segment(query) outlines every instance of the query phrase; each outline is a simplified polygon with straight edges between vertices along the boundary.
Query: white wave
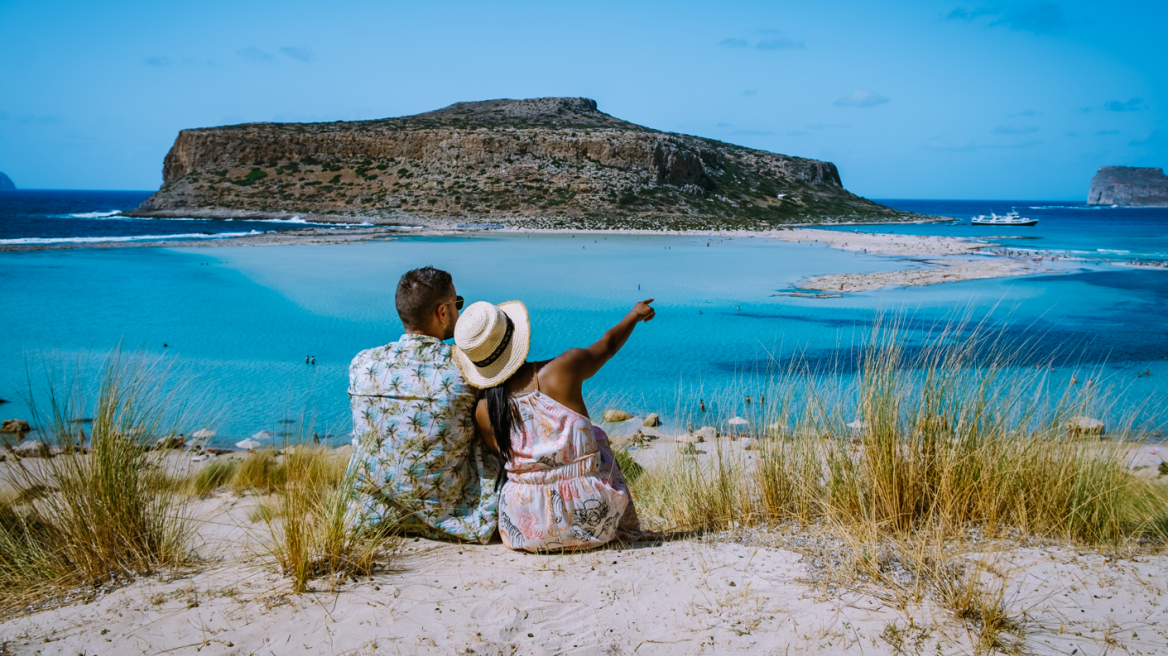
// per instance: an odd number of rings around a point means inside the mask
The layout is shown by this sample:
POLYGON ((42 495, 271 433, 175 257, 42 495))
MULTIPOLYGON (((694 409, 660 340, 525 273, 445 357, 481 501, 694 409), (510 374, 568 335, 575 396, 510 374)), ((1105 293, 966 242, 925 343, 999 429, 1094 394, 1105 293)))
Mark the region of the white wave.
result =
POLYGON ((1101 210, 1119 208, 1115 205, 1109 206, 1059 206, 1030 206, 1029 209, 1038 209, 1042 210, 1051 209, 1086 210, 1101 210))
POLYGON ((91 219, 113 217, 121 214, 121 211, 117 210, 111 210, 113 211, 99 212, 89 212, 54 215, 57 218, 87 218, 91 219))
POLYGON ((1132 252, 1129 250, 1107 249, 1097 249, 1097 252, 1101 253, 1118 254, 1129 254, 1132 252))
POLYGON ((263 234, 264 232, 253 230, 249 232, 220 233, 208 235, 201 233, 174 234, 168 235, 145 235, 104 237, 33 238, 0 239, 0 245, 32 245, 70 243, 96 243, 146 241, 160 241, 180 239, 218 239, 263 234))

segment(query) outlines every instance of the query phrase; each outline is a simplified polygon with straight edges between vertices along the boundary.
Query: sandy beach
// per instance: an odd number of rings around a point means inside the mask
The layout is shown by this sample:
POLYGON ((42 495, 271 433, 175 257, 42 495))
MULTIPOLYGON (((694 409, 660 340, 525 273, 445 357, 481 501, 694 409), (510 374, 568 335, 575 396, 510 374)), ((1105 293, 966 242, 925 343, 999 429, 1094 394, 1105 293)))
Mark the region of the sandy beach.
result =
MULTIPOLYGON (((472 545, 406 538, 391 559, 371 576, 337 582, 316 580, 307 593, 295 595, 266 553, 267 527, 253 515, 263 497, 222 492, 193 502, 191 511, 197 519, 196 564, 184 570, 160 572, 117 588, 69 590, 0 621, 0 644, 5 654, 554 654, 824 654, 975 653, 976 630, 924 589, 871 583, 847 574, 839 562, 844 544, 824 527, 773 526, 688 537, 681 535, 665 542, 616 545, 584 553, 535 555, 507 550, 502 544, 472 545)), ((1161 603, 1168 586, 1168 557, 1152 549, 1082 549, 1066 544, 970 542, 954 546, 956 559, 977 570, 984 584, 1001 586, 1005 606, 1018 624, 1001 638, 1004 651, 1039 654, 1161 654, 1168 639, 1168 613, 1161 603)), ((633 454, 646 462, 675 455, 685 445, 665 435, 648 449, 633 454)), ((742 442, 721 439, 698 445, 708 458, 718 448, 741 453, 742 442)))

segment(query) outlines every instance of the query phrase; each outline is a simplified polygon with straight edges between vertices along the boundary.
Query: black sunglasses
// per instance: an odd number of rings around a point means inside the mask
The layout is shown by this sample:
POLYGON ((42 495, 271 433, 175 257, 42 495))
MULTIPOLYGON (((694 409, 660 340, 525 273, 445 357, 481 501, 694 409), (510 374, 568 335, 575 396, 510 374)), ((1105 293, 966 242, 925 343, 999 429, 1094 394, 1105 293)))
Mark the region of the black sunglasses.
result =
POLYGON ((456 296, 454 303, 457 310, 461 311, 463 308, 465 303, 465 299, 461 296, 456 296))

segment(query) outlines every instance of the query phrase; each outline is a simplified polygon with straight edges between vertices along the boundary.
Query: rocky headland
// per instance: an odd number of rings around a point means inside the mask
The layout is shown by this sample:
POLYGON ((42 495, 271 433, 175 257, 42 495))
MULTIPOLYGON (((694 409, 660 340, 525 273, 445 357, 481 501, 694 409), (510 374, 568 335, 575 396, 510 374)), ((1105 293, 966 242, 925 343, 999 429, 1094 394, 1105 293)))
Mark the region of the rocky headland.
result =
POLYGON ((316 220, 452 227, 459 224, 487 222, 527 228, 762 229, 783 224, 839 222, 891 222, 936 219, 893 210, 845 191, 833 163, 766 152, 699 137, 663 132, 626 122, 599 111, 594 100, 582 98, 542 98, 458 103, 433 112, 382 120, 304 124, 268 123, 182 130, 165 159, 163 187, 132 214, 141 216, 286 218, 296 214, 316 220))
POLYGON ((1105 166, 1100 168, 1092 180, 1087 201, 1088 205, 1113 205, 1135 207, 1168 207, 1168 178, 1160 168, 1144 167, 1105 166))
POLYGON ((16 187, 12 180, 4 173, 0 171, 0 191, 11 191, 16 189, 16 187))

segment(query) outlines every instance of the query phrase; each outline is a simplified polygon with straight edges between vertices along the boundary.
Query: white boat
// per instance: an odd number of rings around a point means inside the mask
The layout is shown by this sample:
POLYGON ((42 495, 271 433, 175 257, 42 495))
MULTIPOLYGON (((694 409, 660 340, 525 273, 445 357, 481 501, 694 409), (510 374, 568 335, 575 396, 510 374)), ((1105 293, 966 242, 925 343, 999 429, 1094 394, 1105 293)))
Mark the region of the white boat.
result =
POLYGON ((1017 211, 1012 209, 1009 213, 1004 216, 999 216, 991 212, 989 216, 982 215, 972 218, 970 222, 973 225, 1006 226, 1032 226, 1038 224, 1038 219, 1032 219, 1021 217, 1017 211))

